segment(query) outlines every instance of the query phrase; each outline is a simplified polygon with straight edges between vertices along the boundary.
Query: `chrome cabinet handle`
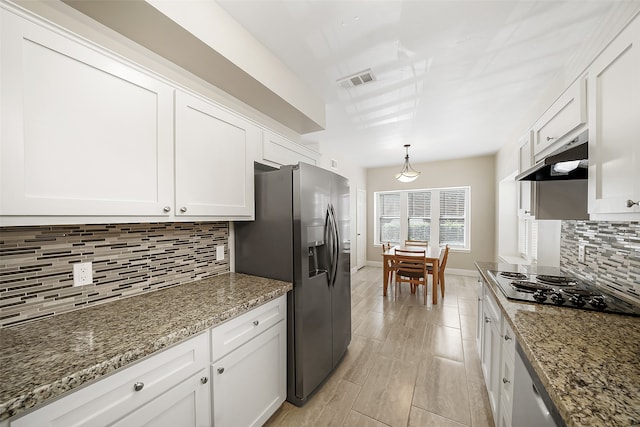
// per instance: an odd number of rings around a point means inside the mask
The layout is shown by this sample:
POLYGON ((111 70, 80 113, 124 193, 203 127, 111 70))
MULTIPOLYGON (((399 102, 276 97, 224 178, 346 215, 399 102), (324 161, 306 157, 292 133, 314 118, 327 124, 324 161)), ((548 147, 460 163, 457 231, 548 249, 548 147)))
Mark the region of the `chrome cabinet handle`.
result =
POLYGON ((554 140, 556 138, 554 137, 547 136, 546 139, 548 141, 554 140))
POLYGON ((626 201, 626 207, 630 208, 634 206, 635 205, 639 205, 640 207, 640 201, 637 201, 635 202, 630 199, 626 201))
POLYGON ((187 210, 187 208, 185 207, 181 207, 180 210, 181 213, 185 213, 187 210))
POLYGON ((208 382, 208 378, 206 377, 202 377, 200 380, 202 384, 206 384, 208 382))
POLYGON ((144 386, 144 383, 142 382, 138 382, 134 383, 134 390, 137 392, 142 390, 144 386))
POLYGON ((507 341, 508 341, 512 339, 511 337, 506 334, 505 333, 504 340, 507 341))
POLYGON ((171 207, 169 206, 165 206, 163 209, 163 210, 165 213, 169 213, 171 211, 171 207))
POLYGON ((506 378, 503 377, 502 381, 504 385, 505 384, 510 383, 510 381, 506 378))
POLYGON ((224 372, 224 368, 222 367, 218 368, 217 367, 217 371, 220 375, 221 374, 224 372))
POLYGON ((490 323, 491 321, 492 320, 488 317, 486 315, 484 319, 485 323, 490 323))
POLYGON ((257 320, 253 321, 253 325, 256 326, 260 325, 259 324, 259 322, 260 321, 257 320))

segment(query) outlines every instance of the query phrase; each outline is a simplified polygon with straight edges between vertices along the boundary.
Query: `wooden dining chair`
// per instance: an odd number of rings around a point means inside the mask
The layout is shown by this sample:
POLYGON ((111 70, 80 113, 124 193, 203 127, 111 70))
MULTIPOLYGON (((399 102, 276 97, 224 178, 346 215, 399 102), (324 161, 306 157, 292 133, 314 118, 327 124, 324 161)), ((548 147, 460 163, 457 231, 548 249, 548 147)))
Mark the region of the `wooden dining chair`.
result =
POLYGON ((418 289, 419 285, 424 285, 424 303, 426 306, 427 300, 427 280, 428 276, 426 258, 426 249, 406 250, 396 249, 394 259, 395 267, 395 285, 396 299, 400 289, 401 283, 409 283, 412 289, 418 289))
MULTIPOLYGON (((393 283, 393 278, 395 270, 395 263, 393 259, 388 259, 385 261, 383 256, 383 261, 388 263, 387 264, 388 272, 387 282, 385 282, 390 284, 393 283)), ((385 246, 385 243, 382 243, 382 254, 383 254, 391 248, 390 244, 388 242, 385 246)))
POLYGON ((422 240, 405 240, 405 246, 412 246, 427 247, 428 245, 428 241, 422 240))
POLYGON ((438 278, 435 277, 433 273, 433 266, 430 264, 427 266, 428 274, 432 275, 432 280, 436 283, 440 284, 441 297, 444 298, 445 284, 445 270, 448 257, 449 250, 449 246, 446 244, 444 251, 441 252, 439 261, 439 265, 438 278))

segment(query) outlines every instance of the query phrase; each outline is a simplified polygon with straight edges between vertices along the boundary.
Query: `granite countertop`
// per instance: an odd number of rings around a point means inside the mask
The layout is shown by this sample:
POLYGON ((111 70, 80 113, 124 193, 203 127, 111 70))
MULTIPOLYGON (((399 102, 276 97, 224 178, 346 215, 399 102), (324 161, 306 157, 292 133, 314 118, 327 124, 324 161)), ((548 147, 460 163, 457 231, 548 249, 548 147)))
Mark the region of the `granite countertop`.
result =
POLYGON ((86 383, 92 381, 174 344, 280 296, 293 288, 291 283, 234 273, 230 273, 52 317, 13 327, 0 329, 0 421, 4 420, 86 383))
MULTIPOLYGON (((523 267, 507 264, 477 262, 476 266, 491 289, 526 355, 567 426, 625 426, 640 425, 640 318, 636 317, 565 308, 546 305, 509 301, 497 287, 487 270, 517 271, 523 267)), ((537 269, 540 274, 561 274, 559 269, 537 269)))

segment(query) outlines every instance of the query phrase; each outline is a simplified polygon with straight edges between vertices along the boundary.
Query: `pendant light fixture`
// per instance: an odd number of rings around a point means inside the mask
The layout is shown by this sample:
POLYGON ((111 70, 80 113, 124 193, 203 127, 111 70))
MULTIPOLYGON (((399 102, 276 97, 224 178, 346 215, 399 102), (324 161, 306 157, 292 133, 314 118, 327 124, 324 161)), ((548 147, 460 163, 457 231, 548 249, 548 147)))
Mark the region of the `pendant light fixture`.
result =
POLYGON ((408 148, 410 147, 410 144, 405 144, 406 153, 405 158, 403 169, 397 174, 395 176, 396 179, 402 182, 411 182, 415 180, 420 174, 420 172, 414 170, 411 166, 409 162, 408 148))

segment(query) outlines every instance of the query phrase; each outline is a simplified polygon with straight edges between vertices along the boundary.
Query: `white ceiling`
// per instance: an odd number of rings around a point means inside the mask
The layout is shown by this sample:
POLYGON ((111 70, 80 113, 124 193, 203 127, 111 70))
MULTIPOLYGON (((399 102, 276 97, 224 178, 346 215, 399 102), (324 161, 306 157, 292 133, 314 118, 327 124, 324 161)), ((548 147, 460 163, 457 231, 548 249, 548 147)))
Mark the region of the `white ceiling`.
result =
POLYGON ((526 129, 517 129, 527 117, 536 98, 563 70, 589 37, 622 2, 611 0, 536 1, 434 0, 395 1, 217 0, 218 4, 268 48, 327 103, 327 130, 302 136, 304 142, 318 142, 321 148, 339 152, 362 168, 401 164, 405 144, 410 144, 411 163, 473 156, 494 153, 516 133, 526 129), (368 69, 375 75, 375 82, 345 90, 335 82, 341 78, 368 69))

